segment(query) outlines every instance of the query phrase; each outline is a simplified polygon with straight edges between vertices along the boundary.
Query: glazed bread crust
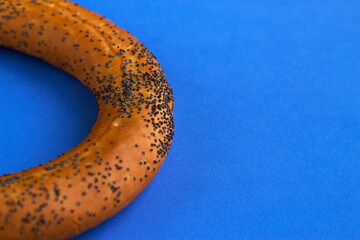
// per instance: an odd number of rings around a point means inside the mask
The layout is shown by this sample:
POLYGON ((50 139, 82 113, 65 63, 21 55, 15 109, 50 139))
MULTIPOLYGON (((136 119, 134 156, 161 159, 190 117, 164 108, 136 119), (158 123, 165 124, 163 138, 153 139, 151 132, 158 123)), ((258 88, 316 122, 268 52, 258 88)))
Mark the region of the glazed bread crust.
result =
POLYGON ((133 200, 154 178, 169 151, 173 136, 174 125, 172 113, 173 109, 173 93, 158 62, 143 44, 126 31, 116 26, 108 20, 67 0, 0 0, 0 46, 11 48, 42 59, 74 76, 90 90, 98 101, 98 119, 87 138, 70 151, 47 163, 21 172, 0 176, 0 239, 66 239, 77 235, 95 226, 118 212, 133 200))

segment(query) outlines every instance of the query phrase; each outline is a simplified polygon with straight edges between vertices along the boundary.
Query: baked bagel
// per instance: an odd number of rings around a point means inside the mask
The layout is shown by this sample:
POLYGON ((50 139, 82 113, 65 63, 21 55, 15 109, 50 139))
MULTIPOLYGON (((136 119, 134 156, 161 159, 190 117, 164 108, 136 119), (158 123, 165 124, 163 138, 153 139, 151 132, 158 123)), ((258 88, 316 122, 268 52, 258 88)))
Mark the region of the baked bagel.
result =
POLYGON ((88 136, 77 146, 68 152, 49 162, 21 172, 0 176, 0 239, 67 239, 82 233, 114 215, 126 206, 149 184, 158 171, 168 153, 173 137, 174 124, 172 115, 173 107, 173 93, 158 62, 143 44, 126 31, 116 26, 108 20, 67 0, 0 0, 0 46, 10 48, 40 58, 53 65, 64 70, 78 79, 92 92, 98 103, 98 119, 88 136))

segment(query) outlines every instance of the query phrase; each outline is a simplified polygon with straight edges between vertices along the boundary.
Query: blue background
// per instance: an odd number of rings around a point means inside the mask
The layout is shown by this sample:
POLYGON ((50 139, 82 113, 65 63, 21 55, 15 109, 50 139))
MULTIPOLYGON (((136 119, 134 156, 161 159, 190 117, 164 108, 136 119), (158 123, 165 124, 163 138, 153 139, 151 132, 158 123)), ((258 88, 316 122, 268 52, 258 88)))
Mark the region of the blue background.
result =
MULTIPOLYGON (((174 90, 176 105, 175 110, 176 132, 171 151, 160 172, 147 189, 123 211, 99 226, 79 236, 74 240, 101 239, 194 239, 322 238, 360 238, 360 1, 235 1, 208 0, 154 1, 77 0, 83 5, 107 17, 139 38, 159 59, 174 90)), ((86 137, 96 119, 96 104, 90 93, 72 77, 39 60, 2 48, 0 54, 0 174, 17 171, 45 162, 70 149, 86 137)))

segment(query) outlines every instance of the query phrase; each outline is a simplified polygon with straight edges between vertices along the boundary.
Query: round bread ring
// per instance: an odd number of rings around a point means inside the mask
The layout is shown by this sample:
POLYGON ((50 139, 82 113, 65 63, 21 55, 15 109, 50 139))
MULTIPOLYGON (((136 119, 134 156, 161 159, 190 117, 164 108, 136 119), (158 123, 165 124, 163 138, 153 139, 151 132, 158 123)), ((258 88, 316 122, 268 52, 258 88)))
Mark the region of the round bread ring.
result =
POLYGON ((66 0, 0 0, 0 46, 11 48, 42 59, 66 71, 78 79, 91 90, 98 103, 98 119, 90 133, 78 146, 48 163, 20 172, 0 177, 0 239, 67 239, 82 233, 114 215, 126 206, 149 184, 158 171, 168 152, 172 141, 174 126, 172 113, 173 109, 173 93, 157 60, 142 44, 129 33, 102 17, 78 5, 66 0))

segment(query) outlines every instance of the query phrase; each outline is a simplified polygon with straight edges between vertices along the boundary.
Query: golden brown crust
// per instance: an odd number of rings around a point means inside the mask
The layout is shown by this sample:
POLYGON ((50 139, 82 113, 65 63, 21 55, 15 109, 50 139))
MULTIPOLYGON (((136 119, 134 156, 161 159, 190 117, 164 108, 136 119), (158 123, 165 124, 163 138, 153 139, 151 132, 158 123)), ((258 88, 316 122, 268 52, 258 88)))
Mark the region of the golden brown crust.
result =
POLYGON ((173 101, 172 91, 157 60, 143 45, 130 34, 102 17, 71 2, 64 0, 0 0, 0 46, 8 47, 41 58, 73 75, 89 88, 98 101, 98 119, 89 136, 75 148, 46 164, 21 172, 0 177, 0 239, 67 239, 85 231, 117 213, 135 198, 151 181, 158 171, 168 152, 172 141, 174 124, 172 115, 173 101))

